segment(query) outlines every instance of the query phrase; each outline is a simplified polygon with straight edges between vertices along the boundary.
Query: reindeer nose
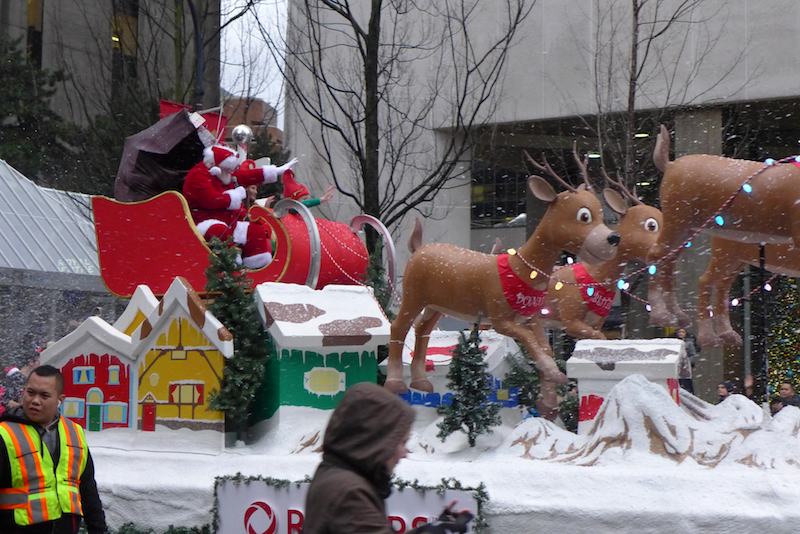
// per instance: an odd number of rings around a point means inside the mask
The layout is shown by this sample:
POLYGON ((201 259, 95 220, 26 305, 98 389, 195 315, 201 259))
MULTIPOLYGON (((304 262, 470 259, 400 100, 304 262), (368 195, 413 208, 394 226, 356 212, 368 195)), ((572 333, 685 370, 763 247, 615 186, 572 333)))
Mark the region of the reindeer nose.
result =
POLYGON ((615 246, 619 245, 620 239, 621 239, 619 234, 615 232, 613 232, 607 237, 607 241, 610 245, 615 246))

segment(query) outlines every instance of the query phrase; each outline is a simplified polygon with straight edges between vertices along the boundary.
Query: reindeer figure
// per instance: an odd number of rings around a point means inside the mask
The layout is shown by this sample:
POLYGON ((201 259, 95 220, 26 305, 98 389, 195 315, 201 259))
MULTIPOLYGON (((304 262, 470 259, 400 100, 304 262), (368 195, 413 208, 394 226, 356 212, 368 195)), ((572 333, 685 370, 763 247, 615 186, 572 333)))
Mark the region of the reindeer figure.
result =
MULTIPOLYGON (((737 242, 714 237, 711 242, 711 258, 705 272, 699 277, 697 320, 697 339, 702 347, 726 345, 727 346, 742 346, 742 337, 731 327, 729 311, 730 288, 744 264, 759 267, 760 245, 744 245, 737 242), (709 314, 709 307, 713 313, 709 314)), ((765 247, 765 269, 773 273, 791 277, 800 277, 800 248, 785 244, 772 244, 765 247)))
POLYGON ((664 172, 660 190, 661 207, 664 219, 664 225, 657 241, 650 251, 647 261, 658 265, 657 274, 650 284, 648 299, 652 307, 650 322, 655 325, 666 326, 678 324, 685 327, 691 322, 689 317, 680 309, 674 288, 674 271, 677 258, 685 242, 697 229, 702 228, 709 234, 741 244, 756 244, 761 243, 800 246, 800 169, 794 164, 773 165, 765 169, 765 163, 733 159, 710 155, 688 155, 669 162, 669 135, 663 124, 655 146, 654 159, 656 167, 664 172), (752 188, 751 194, 741 190, 747 182, 752 188))
MULTIPOLYGON (((606 339, 601 328, 611 308, 616 289, 616 283, 621 277, 628 262, 636 260, 644 261, 649 250, 656 241, 663 222, 661 212, 657 208, 644 204, 619 181, 612 180, 603 169, 603 174, 607 183, 617 186, 633 205, 620 213, 612 202, 608 202, 609 206, 620 214, 620 221, 615 229, 620 236, 617 254, 613 259, 593 265, 578 263, 565 266, 555 271, 550 280, 547 296, 549 313, 546 326, 562 326, 567 334, 578 339, 606 339), (596 284, 590 287, 580 287, 574 284, 596 284)), ((581 164, 582 173, 587 174, 586 166, 581 164)))
MULTIPOLYGON (((602 224, 602 211, 600 203, 585 185, 573 187, 562 179, 558 179, 567 190, 557 194, 546 180, 538 176, 528 178, 528 187, 535 197, 549 204, 547 211, 526 243, 514 254, 489 255, 442 243, 427 244, 415 250, 406 267, 403 283, 403 295, 400 309, 392 327, 385 387, 399 393, 408 390, 403 378, 402 347, 407 333, 415 319, 422 313, 415 326, 416 342, 411 368, 411 388, 431 392, 433 388, 426 375, 425 364, 429 335, 440 317, 445 314, 472 322, 492 325, 496 331, 514 338, 525 347, 544 381, 563 384, 566 380, 551 357, 551 350, 543 329, 536 319, 543 305, 548 276, 532 277, 532 273, 549 273, 563 249, 576 253, 593 263, 610 259, 615 254, 620 236, 602 224)), ((555 174, 545 160, 544 166, 536 166, 555 174)))

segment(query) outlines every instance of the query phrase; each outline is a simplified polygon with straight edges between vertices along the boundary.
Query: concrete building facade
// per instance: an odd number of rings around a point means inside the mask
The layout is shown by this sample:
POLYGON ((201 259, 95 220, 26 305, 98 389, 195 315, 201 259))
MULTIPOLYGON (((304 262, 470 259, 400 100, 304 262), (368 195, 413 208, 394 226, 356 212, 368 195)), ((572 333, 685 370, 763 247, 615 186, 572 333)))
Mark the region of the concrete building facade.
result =
POLYGON ((30 61, 47 70, 64 72, 67 77, 52 100, 52 108, 64 118, 80 125, 98 115, 119 113, 119 98, 130 98, 143 106, 162 98, 181 101, 192 101, 196 65, 195 42, 191 5, 195 8, 205 44, 203 48, 202 107, 208 108, 219 105, 220 49, 220 0, 194 0, 190 2, 170 2, 165 0, 1 0, 0 5, 0 36, 18 41, 27 49, 30 61))
MULTIPOLYGON (((543 208, 526 194, 525 178, 528 174, 521 150, 565 156, 576 139, 583 152, 599 149, 590 131, 599 116, 625 112, 628 94, 627 75, 631 37, 631 3, 608 0, 537 0, 521 27, 507 61, 502 86, 496 94, 495 106, 485 126, 476 135, 470 165, 473 172, 437 197, 431 211, 435 216, 425 221, 425 240, 449 242, 486 252, 498 236, 506 247, 519 245, 534 226, 543 208), (508 222, 526 213, 528 226, 509 227, 508 222)), ((666 121, 673 133, 674 157, 692 153, 720 154, 748 159, 780 158, 800 152, 800 125, 797 120, 800 95, 795 65, 800 62, 795 52, 800 41, 794 22, 800 17, 800 4, 791 0, 761 2, 754 0, 704 0, 682 13, 647 50, 638 51, 643 70, 637 86, 637 115, 651 117, 649 130, 636 133, 642 155, 651 153, 659 121, 666 121)), ((289 96, 285 116, 285 145, 303 161, 303 169, 320 181, 325 181, 318 129, 310 128, 306 111, 289 96)), ((695 243, 695 253, 681 259, 681 302, 691 309, 695 301, 694 282, 705 267, 704 243, 695 243)), ((469 30, 488 37, 504 23, 502 10, 488 5, 469 30)), ((726 372, 721 354, 716 354, 703 372, 708 376, 704 387, 709 393, 726 372)), ((410 93, 423 92, 433 64, 411 66, 418 74, 410 93)), ((412 221, 405 221, 392 230, 403 252, 412 221)), ((640 182, 656 199, 659 176, 650 168, 653 175, 639 177, 640 182)), ((649 3, 665 17, 683 2, 662 0, 649 3)), ((345 66, 349 59, 330 46, 321 60, 345 66)), ((450 134, 446 125, 431 134, 431 147, 450 134)), ((301 2, 289 0, 289 19, 301 17, 301 2)), ((642 41, 655 26, 647 24, 644 12, 638 35, 642 41)), ((352 216, 352 206, 340 199, 340 217, 352 216)), ((333 156, 344 165, 352 165, 344 148, 333 156)), ((320 39, 326 44, 337 41, 333 29, 320 39)), ((436 118, 447 116, 444 105, 436 118)), ((366 13, 357 13, 366 25, 366 13)))

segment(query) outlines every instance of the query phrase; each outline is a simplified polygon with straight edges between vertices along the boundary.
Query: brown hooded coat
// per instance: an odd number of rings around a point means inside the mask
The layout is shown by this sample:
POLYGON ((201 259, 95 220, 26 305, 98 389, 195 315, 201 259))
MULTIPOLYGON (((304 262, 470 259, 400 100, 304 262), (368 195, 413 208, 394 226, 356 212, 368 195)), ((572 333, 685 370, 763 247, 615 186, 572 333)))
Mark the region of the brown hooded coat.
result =
POLYGON ((392 474, 385 465, 394 454, 399 444, 406 439, 415 415, 413 410, 397 396, 374 384, 360 383, 348 389, 341 403, 334 411, 326 429, 323 444, 323 459, 314 476, 306 498, 303 534, 392 534, 386 515, 384 500, 391 491, 390 481, 392 474))

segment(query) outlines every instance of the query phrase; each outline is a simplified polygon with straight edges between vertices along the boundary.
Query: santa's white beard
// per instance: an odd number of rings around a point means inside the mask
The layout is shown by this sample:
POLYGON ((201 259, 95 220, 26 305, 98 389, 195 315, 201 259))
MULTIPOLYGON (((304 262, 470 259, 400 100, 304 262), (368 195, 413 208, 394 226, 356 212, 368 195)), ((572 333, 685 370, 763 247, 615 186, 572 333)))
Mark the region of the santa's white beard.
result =
POLYGON ((232 175, 229 173, 224 172, 217 176, 217 177, 224 185, 228 185, 231 183, 232 179, 232 175))

